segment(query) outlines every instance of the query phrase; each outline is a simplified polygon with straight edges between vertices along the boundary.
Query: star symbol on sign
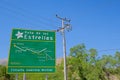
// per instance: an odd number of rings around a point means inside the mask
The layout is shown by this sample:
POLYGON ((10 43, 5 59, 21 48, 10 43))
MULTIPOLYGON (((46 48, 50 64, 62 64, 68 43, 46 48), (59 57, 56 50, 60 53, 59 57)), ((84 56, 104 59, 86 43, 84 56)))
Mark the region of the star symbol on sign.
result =
POLYGON ((16 33, 17 39, 22 38, 23 38, 23 32, 22 34, 19 30, 17 34, 16 33))

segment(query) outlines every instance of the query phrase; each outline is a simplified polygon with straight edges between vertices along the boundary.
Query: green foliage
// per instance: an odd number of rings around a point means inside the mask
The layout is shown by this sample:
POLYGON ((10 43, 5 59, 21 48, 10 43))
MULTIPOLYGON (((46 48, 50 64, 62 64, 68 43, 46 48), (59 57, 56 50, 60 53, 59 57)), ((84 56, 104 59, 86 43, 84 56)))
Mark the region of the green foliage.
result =
POLYGON ((10 75, 6 73, 6 67, 1 65, 0 66, 0 80, 13 80, 14 79, 14 75, 10 75))
POLYGON ((68 75, 76 77, 73 79, 77 80, 75 79, 79 77, 79 80, 110 80, 110 76, 111 74, 115 74, 119 72, 118 71, 120 72, 120 52, 116 52, 116 55, 114 56, 108 55, 104 55, 100 58, 98 58, 97 54, 97 50, 92 48, 93 49, 88 50, 90 51, 86 50, 86 49, 84 44, 80 44, 80 45, 75 46, 70 49, 70 56, 68 60, 68 66, 69 64, 68 69, 69 67, 68 71, 69 73, 68 75), (78 76, 74 76, 75 73, 78 76))
MULTIPOLYGON (((80 45, 75 46, 70 49, 70 54, 67 58, 67 72, 68 80, 114 80, 112 79, 111 78, 112 75, 114 77, 120 79, 119 74, 120 76, 120 52, 116 52, 115 55, 103 55, 102 57, 98 57, 98 55, 97 50, 93 48, 89 50, 87 50, 84 44, 80 44, 80 45)), ((48 80, 63 80, 64 78, 64 71, 63 62, 62 60, 61 64, 56 65, 56 72, 52 74, 47 74, 48 76, 48 80)), ((15 73, 14 75, 8 74, 6 74, 6 67, 0 65, 0 80, 15 80, 15 73)), ((29 80, 45 80, 46 74, 26 74, 26 79, 29 80)), ((23 75, 22 74, 18 74, 18 80, 22 80, 23 75)))

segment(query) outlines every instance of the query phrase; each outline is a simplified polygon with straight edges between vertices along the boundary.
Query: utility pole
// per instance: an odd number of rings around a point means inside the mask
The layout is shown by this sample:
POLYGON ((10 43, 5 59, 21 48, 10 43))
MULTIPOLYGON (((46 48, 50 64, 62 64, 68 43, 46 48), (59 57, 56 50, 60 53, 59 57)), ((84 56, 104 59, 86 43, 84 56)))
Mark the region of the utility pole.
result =
POLYGON ((66 18, 62 18, 57 15, 55 16, 62 21, 62 27, 60 27, 57 31, 57 32, 61 32, 62 33, 63 41, 63 50, 64 64, 64 80, 67 80, 67 70, 66 61, 67 63, 66 56, 66 42, 65 33, 65 29, 68 31, 72 30, 71 29, 70 20, 69 20, 66 18))
POLYGON ((15 75, 15 80, 18 80, 18 74, 15 75))
POLYGON ((48 75, 46 73, 45 80, 48 80, 48 75))

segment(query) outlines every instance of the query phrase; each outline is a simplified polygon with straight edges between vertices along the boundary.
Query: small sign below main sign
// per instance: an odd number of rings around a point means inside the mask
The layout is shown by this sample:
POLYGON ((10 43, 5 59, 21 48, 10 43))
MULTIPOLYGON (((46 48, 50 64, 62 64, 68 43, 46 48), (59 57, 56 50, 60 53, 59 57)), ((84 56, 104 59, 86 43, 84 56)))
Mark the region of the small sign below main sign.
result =
POLYGON ((51 73, 55 72, 55 65, 56 65, 55 63, 56 59, 55 55, 56 51, 55 44, 56 46, 56 35, 55 31, 47 31, 31 30, 17 29, 13 29, 12 34, 10 48, 8 63, 8 73, 51 73))

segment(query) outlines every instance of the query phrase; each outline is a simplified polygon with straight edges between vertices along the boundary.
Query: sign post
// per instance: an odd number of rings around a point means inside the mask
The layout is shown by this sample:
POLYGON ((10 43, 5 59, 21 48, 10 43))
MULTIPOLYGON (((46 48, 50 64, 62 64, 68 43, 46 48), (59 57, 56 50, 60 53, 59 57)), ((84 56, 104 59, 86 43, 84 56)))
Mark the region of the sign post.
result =
POLYGON ((15 80, 18 80, 18 74, 15 75, 15 80))
POLYGON ((8 73, 51 73, 55 72, 56 54, 55 56, 56 50, 55 46, 56 44, 56 38, 55 31, 43 31, 31 30, 17 29, 13 29, 12 34, 10 47, 8 66, 8 73))
POLYGON ((48 75, 46 73, 45 80, 48 80, 48 75))
POLYGON ((26 80, 26 74, 24 72, 23 76, 23 80, 26 80))

